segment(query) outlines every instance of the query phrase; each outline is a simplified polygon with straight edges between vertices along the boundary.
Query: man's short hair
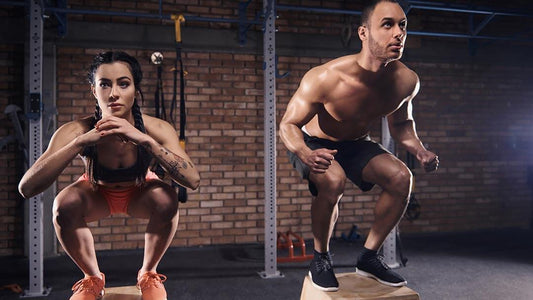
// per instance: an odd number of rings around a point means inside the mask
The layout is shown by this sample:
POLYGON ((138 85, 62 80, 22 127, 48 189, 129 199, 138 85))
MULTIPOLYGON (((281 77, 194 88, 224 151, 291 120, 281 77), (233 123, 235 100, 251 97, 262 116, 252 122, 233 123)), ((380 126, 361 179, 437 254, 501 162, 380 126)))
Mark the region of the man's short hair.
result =
POLYGON ((387 2, 399 4, 397 0, 368 0, 362 11, 361 20, 361 26, 366 25, 368 25, 368 22, 374 10, 377 5, 378 4, 382 2, 387 2))

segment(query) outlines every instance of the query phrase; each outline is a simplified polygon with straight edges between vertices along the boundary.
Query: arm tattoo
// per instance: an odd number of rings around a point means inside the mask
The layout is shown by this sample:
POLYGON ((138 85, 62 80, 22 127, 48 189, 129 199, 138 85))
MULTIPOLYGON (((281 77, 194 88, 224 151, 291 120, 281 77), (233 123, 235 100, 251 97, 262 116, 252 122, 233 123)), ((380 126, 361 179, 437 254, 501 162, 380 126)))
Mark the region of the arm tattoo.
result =
POLYGON ((180 169, 186 169, 190 166, 193 166, 183 158, 177 155, 162 146, 160 149, 161 153, 157 156, 165 169, 167 170, 172 177, 185 178, 184 174, 181 174, 180 169))

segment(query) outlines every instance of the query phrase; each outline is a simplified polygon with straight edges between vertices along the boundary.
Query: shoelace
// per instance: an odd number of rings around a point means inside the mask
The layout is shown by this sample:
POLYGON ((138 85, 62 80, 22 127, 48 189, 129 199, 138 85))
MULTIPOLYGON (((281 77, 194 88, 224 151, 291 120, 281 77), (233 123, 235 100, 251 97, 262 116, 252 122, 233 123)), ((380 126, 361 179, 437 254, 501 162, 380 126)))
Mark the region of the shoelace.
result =
POLYGON ((96 297, 98 297, 101 289, 100 284, 101 279, 100 279, 96 277, 90 277, 79 280, 78 282, 77 282, 72 286, 72 290, 74 293, 78 293, 84 291, 86 291, 92 294, 96 297))
POLYGON ((328 255, 324 255, 320 257, 320 258, 316 263, 316 268, 318 272, 330 270, 332 269, 332 263, 330 258, 328 255))
POLYGON ((374 258, 376 259, 371 259, 370 262, 372 265, 378 268, 384 268, 385 270, 389 270, 390 268, 384 261, 384 256, 382 255, 378 255, 374 258))
POLYGON ((165 275, 156 273, 150 273, 146 272, 148 273, 143 274, 140 280, 139 281, 139 286, 141 289, 145 289, 150 287, 152 286, 157 287, 157 283, 161 284, 167 280, 167 277, 165 275))

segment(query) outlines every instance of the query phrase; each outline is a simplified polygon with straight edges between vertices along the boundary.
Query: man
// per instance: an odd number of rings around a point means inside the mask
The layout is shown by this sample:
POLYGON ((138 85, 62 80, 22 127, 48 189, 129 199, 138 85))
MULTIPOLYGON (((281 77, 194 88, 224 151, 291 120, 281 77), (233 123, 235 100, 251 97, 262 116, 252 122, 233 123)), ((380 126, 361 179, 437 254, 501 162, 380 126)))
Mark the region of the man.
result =
POLYGON ((417 135, 412 114, 412 101, 419 89, 419 80, 416 74, 399 61, 405 46, 407 18, 399 4, 392 0, 376 0, 364 9, 358 31, 362 44, 362 52, 352 55, 341 57, 312 69, 305 74, 298 89, 290 101, 280 124, 280 137, 290 152, 291 161, 295 167, 309 183, 310 190, 313 195, 311 214, 314 239, 314 258, 311 263, 309 274, 315 286, 324 291, 338 291, 338 283, 332 268, 329 252, 329 242, 338 214, 338 203, 343 194, 346 178, 350 179, 364 191, 369 191, 375 183, 382 188, 375 210, 375 219, 356 265, 356 273, 373 278, 386 285, 401 286, 406 284, 405 279, 388 268, 376 254, 389 233, 397 224, 405 211, 411 190, 412 176, 409 169, 402 162, 376 142, 372 141, 368 135, 371 124, 387 115, 391 136, 417 158, 426 171, 435 171, 438 166, 438 157, 424 147, 417 135))

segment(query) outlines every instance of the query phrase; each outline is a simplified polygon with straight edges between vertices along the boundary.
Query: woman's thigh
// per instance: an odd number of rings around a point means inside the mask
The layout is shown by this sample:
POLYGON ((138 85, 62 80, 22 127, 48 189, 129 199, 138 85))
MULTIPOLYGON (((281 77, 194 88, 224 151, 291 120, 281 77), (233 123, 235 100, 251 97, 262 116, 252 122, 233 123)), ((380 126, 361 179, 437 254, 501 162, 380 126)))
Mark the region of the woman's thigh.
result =
POLYGON ((55 198, 53 207, 53 211, 56 216, 60 214, 64 217, 78 218, 82 217, 87 222, 92 222, 108 216, 110 214, 107 202, 100 193, 98 193, 88 181, 77 181, 63 189, 55 198))
POLYGON ((128 214, 133 217, 147 219, 151 217, 154 213, 163 217, 167 216, 171 218, 178 212, 178 201, 177 194, 174 188, 168 184, 160 180, 148 180, 140 190, 139 193, 132 197, 128 206, 128 214))

